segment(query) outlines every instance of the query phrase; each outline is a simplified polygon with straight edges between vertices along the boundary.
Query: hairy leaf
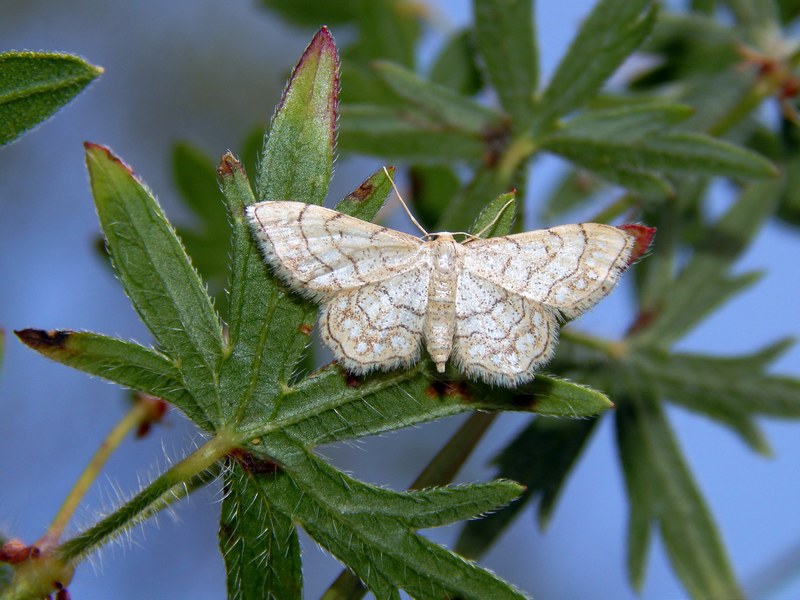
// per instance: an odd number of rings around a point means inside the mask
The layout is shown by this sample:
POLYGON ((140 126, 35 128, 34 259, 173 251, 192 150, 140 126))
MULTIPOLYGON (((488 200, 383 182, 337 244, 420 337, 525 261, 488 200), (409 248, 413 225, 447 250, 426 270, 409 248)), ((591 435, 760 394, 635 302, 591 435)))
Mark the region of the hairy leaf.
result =
POLYGON ((226 562, 228 598, 239 600, 259 600, 263 598, 298 600, 302 599, 302 578, 300 548, 296 530, 290 517, 275 510, 268 499, 264 497, 265 490, 258 482, 260 470, 275 468, 269 463, 258 463, 251 459, 233 464, 226 477, 219 532, 220 549, 226 562))
POLYGON ((214 422, 213 416, 185 389, 180 370, 164 355, 152 349, 129 342, 94 333, 66 331, 46 331, 27 329, 14 332, 22 342, 50 359, 90 374, 101 377, 131 389, 141 391, 168 401, 183 411, 194 421, 206 430, 211 430, 214 422))
POLYGON ((76 56, 58 53, 28 52, 8 52, 0 54, 0 145, 8 144, 39 123, 47 119, 71 100, 103 72, 102 68, 94 66, 76 56))
POLYGON ((120 280, 133 305, 160 345, 160 349, 177 362, 187 389, 206 413, 219 418, 217 370, 225 347, 220 324, 209 297, 199 277, 190 262, 183 247, 155 199, 124 164, 103 147, 87 143, 86 157, 94 199, 107 247, 120 280))

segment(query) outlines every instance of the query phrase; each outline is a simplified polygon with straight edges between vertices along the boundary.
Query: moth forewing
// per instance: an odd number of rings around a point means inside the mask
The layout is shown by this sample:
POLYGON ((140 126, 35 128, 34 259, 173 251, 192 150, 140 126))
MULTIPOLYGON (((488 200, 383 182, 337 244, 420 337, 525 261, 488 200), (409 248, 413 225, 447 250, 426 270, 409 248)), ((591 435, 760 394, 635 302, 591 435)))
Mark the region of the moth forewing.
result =
POLYGON ((487 239, 471 237, 459 244, 450 233, 428 234, 423 239, 360 220, 319 206, 287 201, 268 201, 249 206, 247 213, 267 261, 294 288, 321 303, 319 326, 321 338, 347 370, 358 373, 409 366, 418 360, 423 340, 440 373, 450 357, 464 374, 499 385, 514 386, 533 379, 535 370, 552 358, 557 339, 559 316, 575 317, 594 305, 612 289, 630 260, 636 238, 622 229, 600 224, 576 224, 487 239))

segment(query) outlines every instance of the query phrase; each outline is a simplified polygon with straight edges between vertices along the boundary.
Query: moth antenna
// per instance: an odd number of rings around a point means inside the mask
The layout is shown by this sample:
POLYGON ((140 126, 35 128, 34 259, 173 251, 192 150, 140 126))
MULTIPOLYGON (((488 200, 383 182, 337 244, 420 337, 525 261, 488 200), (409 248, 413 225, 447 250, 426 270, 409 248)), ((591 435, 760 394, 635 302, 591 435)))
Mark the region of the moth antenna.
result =
POLYGON ((392 177, 388 171, 388 170, 384 165, 383 170, 398 198, 402 206, 412 222, 423 234, 426 237, 430 237, 430 235, 415 218, 409 209, 402 197, 392 177))
POLYGON ((511 198, 500 210, 492 221, 479 232, 476 234, 469 237, 475 238, 482 238, 483 234, 496 224, 505 211, 515 200, 515 198, 511 198))

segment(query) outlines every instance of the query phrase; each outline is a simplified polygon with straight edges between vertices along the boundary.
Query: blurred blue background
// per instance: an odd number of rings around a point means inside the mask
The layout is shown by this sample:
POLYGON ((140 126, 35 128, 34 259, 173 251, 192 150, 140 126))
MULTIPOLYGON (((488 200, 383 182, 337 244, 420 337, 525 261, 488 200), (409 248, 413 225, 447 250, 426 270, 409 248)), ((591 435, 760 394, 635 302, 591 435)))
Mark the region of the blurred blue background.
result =
MULTIPOLYGON (((127 409, 124 391, 42 358, 18 343, 9 331, 26 327, 83 329, 149 342, 149 336, 94 246, 98 230, 83 163, 83 140, 108 144, 151 186, 173 221, 188 222, 170 175, 169 154, 172 143, 189 139, 217 158, 227 149, 236 150, 251 127, 268 122, 288 73, 314 32, 289 27, 251 1, 222 3, 203 0, 116 2, 33 0, 0 4, 1 49, 56 50, 79 54, 107 72, 56 117, 0 152, 0 325, 7 333, 5 360, 0 375, 0 532, 31 542, 40 536, 98 445, 127 409)), ((798 579, 772 589, 761 577, 785 558, 800 566, 799 423, 764 421, 774 457, 757 457, 726 429, 676 408, 669 415, 694 473, 718 523, 736 569, 747 588, 762 598, 800 598, 798 579)), ((634 598, 625 571, 627 505, 610 420, 605 418, 565 489, 549 529, 539 532, 529 509, 483 563, 537 598, 634 598)), ((174 518, 166 514, 136 529, 129 537, 107 547, 78 570, 69 591, 76 600, 111 598, 224 598, 224 566, 215 540, 221 490, 213 485, 176 506, 174 518)), ((783 225, 769 224, 737 267, 741 271, 765 269, 765 279, 713 316, 680 346, 686 350, 724 354, 747 353, 800 330, 798 315, 800 236, 783 225)), ((126 440, 86 499, 71 530, 77 532, 202 441, 191 424, 172 411, 146 440, 126 440)), ((323 451, 333 462, 365 480, 398 489, 405 488, 461 420, 450 420, 323 451)), ((537 12, 544 77, 550 74, 593 1, 575 0, 539 3, 537 12)), ((490 478, 487 461, 527 419, 520 415, 505 415, 497 421, 484 444, 459 475, 462 482, 490 478)), ((618 335, 627 323, 630 305, 625 286, 575 326, 603 335, 618 335)), ((470 21, 468 0, 429 0, 435 30, 427 34, 424 65, 445 33, 470 21)), ((656 535, 642 598, 667 599, 686 596, 671 572, 656 535)), ((303 538, 306 597, 317 598, 341 569, 336 561, 303 538)), ((351 191, 378 163, 350 158, 338 161, 331 193, 335 199, 351 191)), ((527 203, 534 215, 560 165, 554 159, 537 162, 527 203)), ((775 370, 800 377, 800 350, 793 348, 778 363, 775 370)), ((437 542, 452 543, 456 528, 428 532, 437 542)), ((713 204, 719 209, 727 202, 723 193, 713 204)), ((332 30, 344 41, 348 32, 332 30)))

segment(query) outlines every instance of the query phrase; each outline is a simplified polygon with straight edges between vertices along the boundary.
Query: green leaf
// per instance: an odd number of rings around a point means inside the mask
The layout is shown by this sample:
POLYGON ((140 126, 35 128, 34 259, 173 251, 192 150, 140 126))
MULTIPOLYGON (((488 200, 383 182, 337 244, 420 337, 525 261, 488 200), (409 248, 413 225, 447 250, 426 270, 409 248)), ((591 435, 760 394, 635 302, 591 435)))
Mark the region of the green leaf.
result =
POLYGON ((595 427, 597 420, 565 420, 549 418, 536 418, 512 441, 505 448, 493 461, 497 466, 497 476, 519 482, 526 489, 517 501, 481 519, 468 522, 462 530, 455 547, 456 552, 472 558, 480 558, 494 543, 511 522, 528 503, 540 498, 538 509, 539 522, 542 527, 548 522, 559 496, 570 473, 595 427))
POLYGON ((515 390, 498 390, 482 384, 456 385, 438 385, 430 380, 433 370, 429 365, 419 365, 411 369, 374 374, 363 380, 346 376, 337 366, 326 367, 303 380, 285 394, 280 408, 268 423, 255 418, 247 431, 248 437, 257 437, 276 431, 286 431, 309 447, 387 432, 470 410, 507 410, 536 412, 540 414, 563 417, 584 417, 598 414, 613 406, 605 395, 585 386, 545 375, 537 375, 534 381, 515 390))
POLYGON ((39 123, 47 119, 71 100, 104 71, 102 68, 94 66, 76 56, 57 53, 23 52, 8 52, 0 54, 0 145, 8 144, 39 123))
POLYGON ((360 105, 343 106, 340 122, 341 131, 338 146, 340 150, 370 155, 377 155, 391 159, 406 159, 422 161, 480 160, 485 152, 484 139, 478 134, 438 122, 418 113, 384 106, 360 105))
POLYGON ((735 578, 713 520, 685 462, 659 404, 642 387, 639 395, 635 394, 620 400, 616 415, 618 441, 631 508, 628 556, 631 581, 638 591, 642 587, 650 526, 657 524, 671 563, 690 596, 697 599, 743 597, 735 578))
POLYGON ((86 158, 92 191, 103 234, 117 274, 134 307, 165 353, 178 363, 187 389, 207 414, 218 417, 217 372, 225 347, 220 324, 209 297, 199 277, 189 261, 184 249, 155 199, 126 166, 102 146, 86 144, 86 158))
POLYGON ((239 420, 253 414, 270 415, 278 391, 290 380, 306 347, 316 307, 272 278, 252 234, 243 210, 258 199, 291 200, 322 204, 326 196, 332 167, 336 115, 338 64, 335 46, 328 30, 323 28, 316 34, 295 67, 264 142, 264 152, 257 181, 258 197, 254 196, 242 166, 230 155, 224 156, 219 170, 233 228, 233 260, 230 290, 229 331, 233 352, 222 368, 221 376, 225 385, 224 395, 232 400, 226 406, 228 419, 239 420))
POLYGON ((595 137, 591 135, 575 135, 566 130, 549 136, 542 140, 542 148, 560 155, 592 170, 611 168, 646 171, 683 172, 710 175, 723 175, 760 178, 774 177, 778 172, 769 161, 744 148, 700 134, 684 133, 668 133, 643 139, 623 140, 595 137))
POLYGON ((364 65, 376 59, 389 60, 409 68, 413 68, 415 61, 416 43, 420 35, 419 14, 404 0, 362 0, 355 15, 360 35, 356 48, 358 58, 364 65))
POLYGON ((342 200, 336 206, 334 210, 365 221, 372 221, 385 202, 392 189, 392 179, 395 173, 394 167, 388 167, 385 172, 382 168, 365 180, 357 189, 342 200))
POLYGON ((484 238, 507 235, 510 233, 516 214, 516 207, 515 192, 509 192, 500 195, 489 203, 478 216, 470 228, 468 233, 484 238))
POLYGON ((731 411, 743 412, 749 415, 763 415, 790 418, 800 417, 800 380, 767 374, 768 365, 793 344, 792 339, 777 343, 755 354, 736 357, 717 357, 693 354, 674 354, 655 348, 635 353, 632 358, 642 376, 647 378, 668 399, 714 418, 722 416, 731 411))
POLYGON ((79 370, 168 401, 186 413, 188 417, 206 430, 213 430, 213 416, 185 389, 180 370, 169 358, 156 351, 137 344, 93 333, 66 331, 47 331, 27 329, 14 332, 22 342, 46 357, 79 370))
POLYGON ((538 81, 538 57, 533 10, 534 0, 473 0, 473 8, 476 42, 488 75, 503 107, 515 122, 525 123, 530 119, 534 96, 538 81))
POLYGON ((518 495, 522 488, 511 482, 494 482, 490 484, 400 493, 361 483, 334 469, 286 435, 278 432, 263 440, 269 448, 270 459, 277 461, 281 468, 274 476, 265 475, 256 479, 263 491, 260 497, 304 528, 314 540, 353 570, 378 598, 398 598, 400 588, 419 598, 448 597, 483 599, 525 598, 522 594, 486 571, 418 535, 416 528, 442 525, 472 515, 498 508, 518 495))
POLYGON ((589 110, 563 123, 557 131, 558 135, 584 139, 613 140, 618 142, 640 140, 662 132, 669 127, 684 121, 692 115, 693 109, 687 105, 662 102, 649 102, 645 103, 637 103, 605 109, 589 110))
POLYGON ((474 96, 484 87, 483 78, 476 62, 474 42, 472 38, 472 32, 467 29, 450 36, 444 46, 435 59, 429 73, 429 80, 434 83, 452 90, 462 96, 474 96))
POLYGON ((554 120, 581 107, 600 89, 606 80, 643 41, 654 25, 658 7, 649 0, 599 0, 591 13, 583 22, 581 28, 545 90, 537 107, 539 112, 536 117, 535 131, 544 132, 554 120))
POLYGON ((758 276, 753 274, 747 274, 736 277, 727 276, 727 271, 760 228, 765 219, 772 213, 781 186, 780 182, 770 181, 751 185, 744 189, 736 203, 705 235, 691 260, 669 286, 663 286, 664 297, 652 299, 652 305, 645 305, 642 310, 650 315, 646 326, 632 336, 631 341, 637 345, 667 347, 683 336, 715 308, 735 293, 752 284, 758 276))
POLYGON ((219 530, 220 548, 226 563, 228 598, 240 600, 271 598, 289 600, 302 598, 302 578, 300 548, 296 530, 291 518, 275 510, 264 496, 264 488, 258 483, 259 471, 274 469, 274 465, 250 458, 239 464, 234 463, 226 475, 219 530))
POLYGON ((469 99, 446 87, 425 80, 410 71, 392 63, 378 62, 373 67, 380 79, 411 107, 445 128, 451 128, 480 135, 502 126, 502 115, 469 99))
POLYGON ((323 27, 312 40, 295 67, 264 142, 263 155, 256 186, 256 195, 259 200, 292 200, 322 205, 326 196, 332 169, 335 135, 338 83, 338 60, 334 43, 328 29, 323 27))

